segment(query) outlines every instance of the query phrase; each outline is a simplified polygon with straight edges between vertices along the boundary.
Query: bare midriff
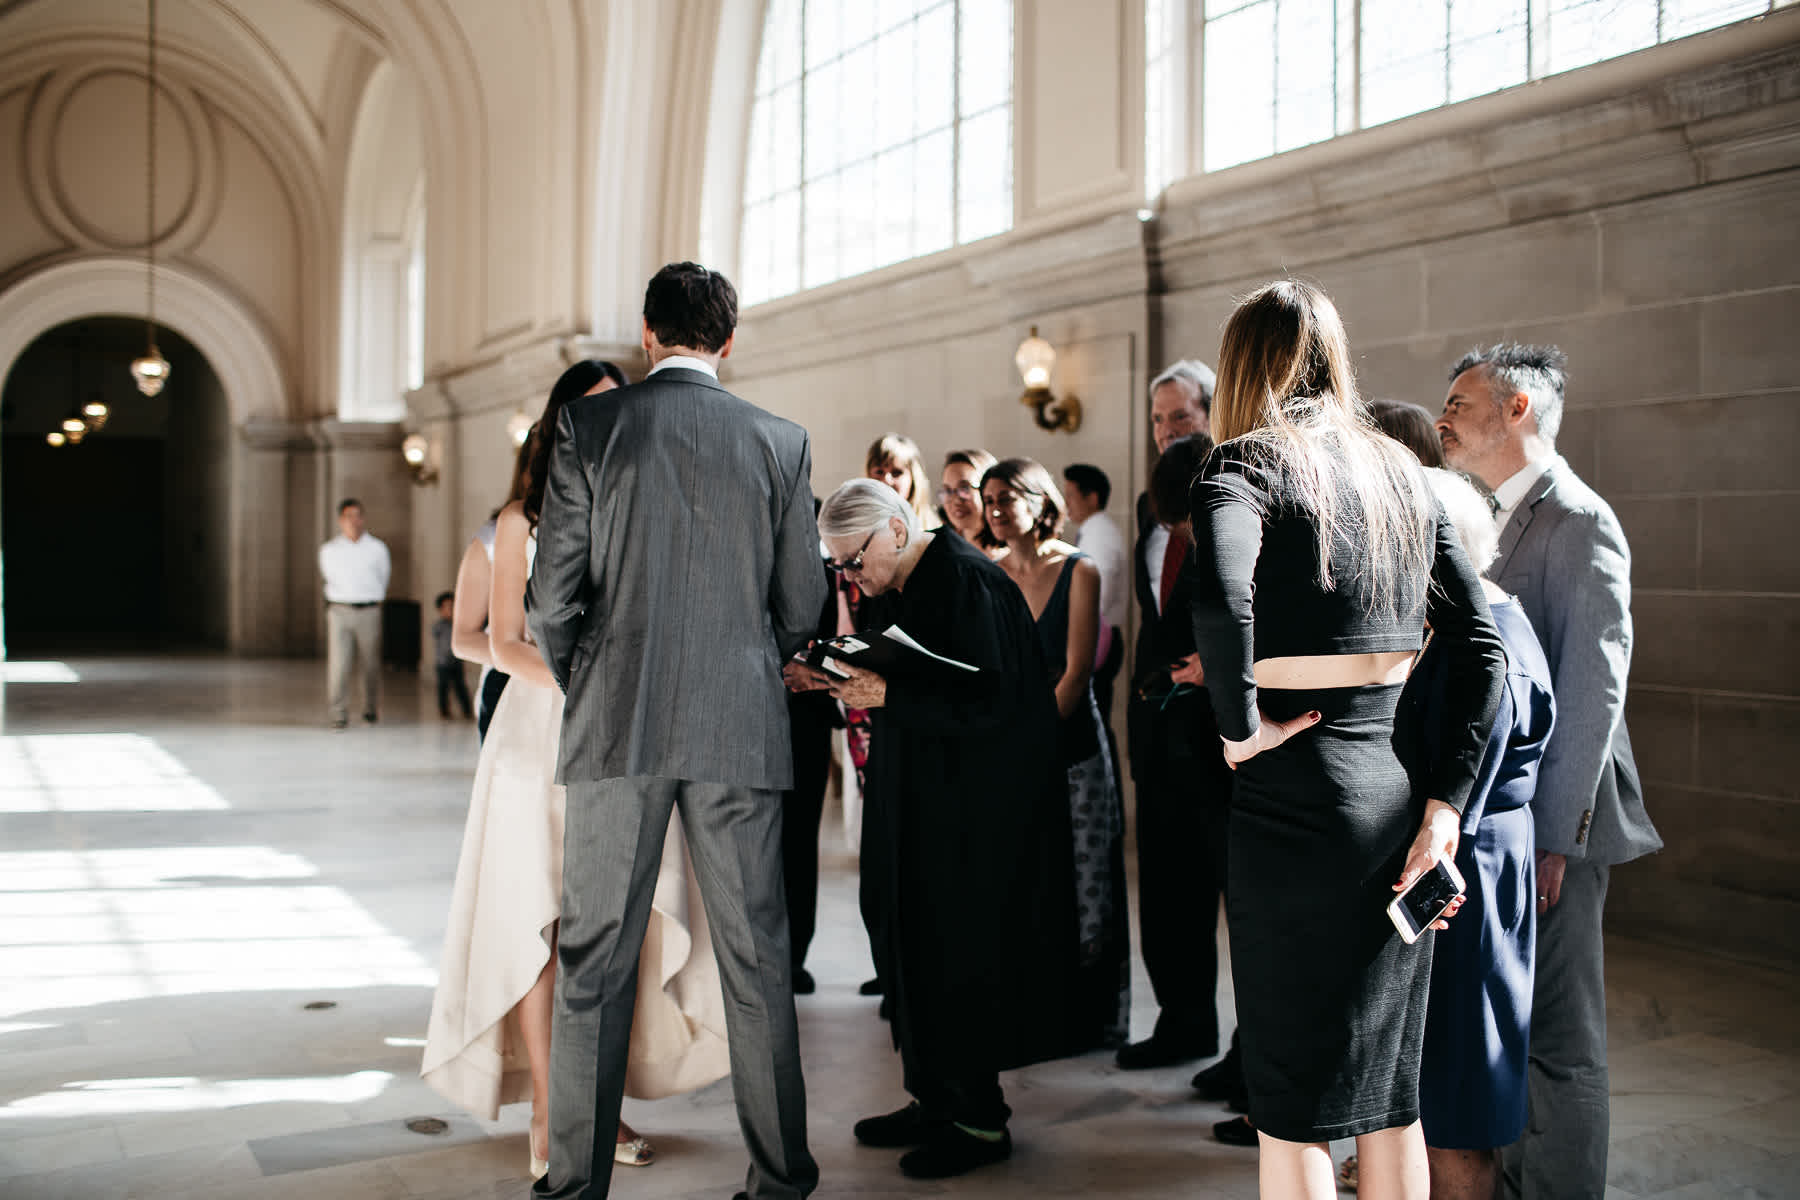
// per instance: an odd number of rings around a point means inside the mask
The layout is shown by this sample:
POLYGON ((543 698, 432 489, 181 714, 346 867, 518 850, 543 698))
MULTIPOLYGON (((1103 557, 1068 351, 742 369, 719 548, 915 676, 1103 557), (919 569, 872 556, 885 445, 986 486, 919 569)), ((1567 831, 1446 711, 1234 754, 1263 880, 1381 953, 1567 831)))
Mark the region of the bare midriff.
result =
POLYGON ((1411 651, 1279 657, 1257 661, 1253 666, 1257 687, 1264 689, 1299 690, 1402 684, 1409 675, 1414 656, 1411 651))

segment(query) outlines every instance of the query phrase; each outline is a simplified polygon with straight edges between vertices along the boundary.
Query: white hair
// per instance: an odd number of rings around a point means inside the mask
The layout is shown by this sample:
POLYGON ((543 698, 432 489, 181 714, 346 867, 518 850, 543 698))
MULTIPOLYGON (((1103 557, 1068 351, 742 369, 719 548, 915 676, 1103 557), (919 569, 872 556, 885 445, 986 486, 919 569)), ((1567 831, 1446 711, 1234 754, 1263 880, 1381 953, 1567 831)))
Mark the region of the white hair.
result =
POLYGON ((909 543, 921 533, 918 515, 900 495, 884 483, 869 478, 854 478, 840 485, 823 503, 817 523, 822 538, 837 538, 865 534, 887 526, 891 519, 898 518, 905 523, 909 543))
POLYGON ((1456 472, 1441 468, 1426 468, 1424 472, 1430 489, 1444 509, 1458 535, 1466 554, 1477 573, 1483 573, 1497 556, 1499 548, 1499 532, 1489 503, 1468 479, 1456 472))
POLYGON ((1210 407, 1215 388, 1216 378, 1213 370, 1198 360, 1182 359, 1168 366, 1151 381, 1148 391, 1152 398, 1158 388, 1169 383, 1179 383, 1194 392, 1205 407, 1210 407))

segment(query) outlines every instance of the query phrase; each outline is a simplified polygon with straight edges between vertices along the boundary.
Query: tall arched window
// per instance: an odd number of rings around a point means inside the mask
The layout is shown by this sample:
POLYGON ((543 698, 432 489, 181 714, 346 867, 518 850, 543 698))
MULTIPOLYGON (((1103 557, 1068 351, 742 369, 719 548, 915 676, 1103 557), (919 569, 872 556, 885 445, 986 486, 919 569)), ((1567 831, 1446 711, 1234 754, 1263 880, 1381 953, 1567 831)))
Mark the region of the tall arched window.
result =
POLYGON ((1004 232, 1012 226, 1012 5, 1010 0, 768 0, 745 169, 738 285, 746 305, 1004 232))
POLYGON ((1150 193, 1183 174, 1221 169, 1535 80, 1769 12, 1778 0, 1146 0, 1146 164, 1150 193))

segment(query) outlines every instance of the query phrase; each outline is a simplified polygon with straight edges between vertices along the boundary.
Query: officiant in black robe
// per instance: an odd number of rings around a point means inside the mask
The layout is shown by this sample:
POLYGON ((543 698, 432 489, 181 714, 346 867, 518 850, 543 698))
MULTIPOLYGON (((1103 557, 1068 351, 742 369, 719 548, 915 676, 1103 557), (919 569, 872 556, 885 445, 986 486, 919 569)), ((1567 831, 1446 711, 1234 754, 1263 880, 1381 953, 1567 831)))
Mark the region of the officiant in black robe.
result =
MULTIPOLYGON (((1052 683, 1025 599, 1005 573, 960 538, 920 530, 910 509, 879 482, 853 479, 825 502, 819 525, 831 563, 871 594, 889 593, 883 615, 929 651, 976 667, 973 673, 947 666, 895 671, 888 678, 852 668, 851 679, 829 683, 841 701, 873 711, 870 805, 863 821, 892 851, 863 869, 878 871, 887 924, 878 969, 894 1002, 893 1033, 913 1102, 898 1112, 858 1122, 855 1135, 867 1145, 917 1147, 901 1159, 901 1170, 914 1177, 941 1178, 1008 1157, 1011 1144, 998 1072, 1070 1054, 1079 1049, 1073 1005, 1078 940, 1072 842, 1064 772, 1055 744, 1058 721, 1052 683)), ((821 677, 800 667, 789 681, 815 686, 821 677)))

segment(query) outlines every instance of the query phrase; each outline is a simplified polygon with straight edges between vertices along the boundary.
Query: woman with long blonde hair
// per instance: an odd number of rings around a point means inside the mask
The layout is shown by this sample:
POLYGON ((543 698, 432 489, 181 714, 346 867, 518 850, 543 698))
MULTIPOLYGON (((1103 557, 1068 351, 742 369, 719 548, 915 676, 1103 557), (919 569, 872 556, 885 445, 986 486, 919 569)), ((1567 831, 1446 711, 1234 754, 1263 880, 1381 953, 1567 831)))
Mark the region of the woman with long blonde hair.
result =
POLYGON ((1193 617, 1203 676, 1236 777, 1230 817, 1228 915, 1250 1116, 1259 1133, 1262 1195, 1326 1199, 1336 1194, 1328 1141, 1356 1138, 1364 1197, 1425 1200, 1429 1183, 1418 1105, 1419 1064, 1430 964, 1430 940, 1405 945, 1384 911, 1396 893, 1457 849, 1459 822, 1498 703, 1506 661, 1480 582, 1411 453, 1373 428, 1356 393, 1343 326, 1328 297, 1308 283, 1281 280, 1243 300, 1225 328, 1211 418, 1216 447, 1191 488, 1193 617), (1444 745, 1415 792, 1391 745, 1397 700, 1428 618, 1448 663, 1444 745))

